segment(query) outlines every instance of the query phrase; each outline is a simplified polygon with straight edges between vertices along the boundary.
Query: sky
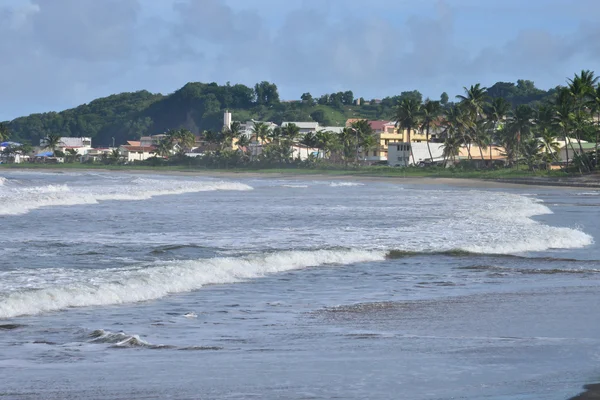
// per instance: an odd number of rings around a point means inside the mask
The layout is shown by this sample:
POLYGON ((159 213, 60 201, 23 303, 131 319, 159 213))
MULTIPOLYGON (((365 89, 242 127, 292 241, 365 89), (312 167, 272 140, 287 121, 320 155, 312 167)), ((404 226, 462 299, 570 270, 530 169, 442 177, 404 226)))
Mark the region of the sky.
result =
POLYGON ((190 81, 253 84, 265 80, 277 83, 282 100, 299 99, 304 91, 316 95, 352 89, 356 97, 381 98, 416 88, 426 96, 437 99, 444 90, 452 97, 462 92, 463 86, 479 83, 488 87, 499 81, 533 80, 537 86, 546 89, 565 83, 566 79, 582 69, 600 71, 600 25, 596 23, 600 10, 600 0, 0 0, 0 121, 38 112, 58 111, 115 93, 144 90, 169 94, 190 81))

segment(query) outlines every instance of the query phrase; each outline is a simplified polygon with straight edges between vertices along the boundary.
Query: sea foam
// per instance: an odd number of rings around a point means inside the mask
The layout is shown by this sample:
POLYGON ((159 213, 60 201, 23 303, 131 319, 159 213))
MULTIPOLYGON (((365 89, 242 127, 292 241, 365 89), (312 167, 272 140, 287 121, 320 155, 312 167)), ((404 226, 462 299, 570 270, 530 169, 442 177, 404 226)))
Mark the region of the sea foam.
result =
POLYGON ((251 186, 237 182, 217 181, 174 181, 138 178, 132 182, 93 186, 71 186, 66 184, 54 185, 44 185, 14 188, 0 193, 0 215, 20 215, 42 207, 96 204, 101 201, 127 201, 144 200, 157 196, 221 190, 226 191, 242 191, 253 190, 251 186))
MULTIPOLYGON (((171 294, 192 291, 210 284, 232 283, 280 272, 322 265, 333 264, 341 265, 362 262, 384 260, 386 253, 382 252, 358 250, 319 250, 315 251, 289 251, 252 255, 244 257, 231 257, 169 262, 163 262, 159 265, 142 268, 122 269, 114 271, 103 269, 101 274, 93 272, 86 276, 87 271, 71 271, 80 276, 71 283, 13 292, 0 299, 0 318, 8 318, 24 315, 29 315, 75 307, 108 305, 130 303, 157 299, 171 294)), ((42 275, 44 270, 36 270, 42 275)))

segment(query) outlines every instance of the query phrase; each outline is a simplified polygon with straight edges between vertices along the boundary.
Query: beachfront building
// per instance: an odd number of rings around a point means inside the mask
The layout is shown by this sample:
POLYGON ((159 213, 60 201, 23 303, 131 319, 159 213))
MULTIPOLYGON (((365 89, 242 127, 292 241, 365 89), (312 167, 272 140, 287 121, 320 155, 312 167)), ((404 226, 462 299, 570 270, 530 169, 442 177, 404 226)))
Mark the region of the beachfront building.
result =
POLYGON ((476 145, 470 146, 461 146, 459 154, 457 158, 459 160, 471 160, 479 166, 477 167, 489 167, 490 165, 497 164, 504 165, 507 160, 506 152, 504 147, 496 145, 492 145, 482 148, 476 145))
POLYGON ((154 156, 155 146, 141 146, 140 141, 130 141, 125 145, 119 146, 119 152, 123 160, 127 162, 143 161, 154 156))
POLYGON ((308 133, 311 133, 316 134, 317 131, 322 130, 322 127, 320 127, 318 122, 282 122, 281 127, 284 128, 288 125, 290 124, 294 124, 299 128, 300 136, 302 137, 308 133))
POLYGON ((387 161, 389 166, 403 166, 418 165, 441 162, 443 161, 443 146, 439 143, 429 143, 429 148, 427 142, 393 142, 388 144, 388 157, 387 161))
MULTIPOLYGON (((61 137, 57 150, 64 152, 68 150, 75 150, 79 156, 84 156, 90 150, 92 149, 92 139, 89 137, 61 137)), ((47 146, 47 142, 45 138, 40 139, 40 147, 44 150, 47 146)))
POLYGON ((113 149, 114 148, 93 148, 89 150, 85 156, 83 156, 82 161, 87 161, 96 162, 106 158, 112 153, 113 149))

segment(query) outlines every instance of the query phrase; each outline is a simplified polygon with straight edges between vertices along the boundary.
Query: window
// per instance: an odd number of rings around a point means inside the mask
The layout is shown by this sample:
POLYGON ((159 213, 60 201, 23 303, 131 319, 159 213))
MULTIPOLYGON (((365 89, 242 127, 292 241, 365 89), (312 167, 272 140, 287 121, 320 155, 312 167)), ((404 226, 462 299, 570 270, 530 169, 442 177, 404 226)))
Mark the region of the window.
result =
POLYGON ((397 151, 400 151, 401 146, 399 145, 397 145, 397 151))

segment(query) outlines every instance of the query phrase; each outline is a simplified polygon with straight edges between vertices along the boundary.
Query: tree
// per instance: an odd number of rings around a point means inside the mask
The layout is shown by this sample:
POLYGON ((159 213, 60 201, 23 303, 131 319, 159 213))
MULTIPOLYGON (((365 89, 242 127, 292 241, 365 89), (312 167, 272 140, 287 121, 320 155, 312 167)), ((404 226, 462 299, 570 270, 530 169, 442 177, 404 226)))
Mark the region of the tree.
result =
POLYGON ((167 136, 159 141, 154 151, 155 154, 162 157, 168 157, 172 154, 174 145, 174 142, 171 137, 167 136))
POLYGON ((257 144, 262 144, 266 141, 269 136, 270 126, 263 122, 254 122, 254 123, 251 129, 252 136, 254 137, 257 144))
POLYGON ((532 108, 526 105, 519 105, 515 110, 514 115, 510 123, 512 130, 515 134, 516 144, 516 151, 517 155, 516 164, 518 170, 519 162, 518 155, 522 153, 520 150, 520 145, 523 140, 528 140, 533 126, 533 112, 532 108))
POLYGON ((113 149, 110 154, 109 157, 111 164, 117 164, 120 160, 121 156, 119 150, 120 149, 113 149))
POLYGON ((442 145, 443 149, 442 155, 444 159, 444 165, 447 166, 448 159, 452 159, 454 165, 456 162, 456 156, 458 156, 460 152, 460 148, 461 144, 460 139, 453 134, 451 134, 446 136, 442 145))
MULTIPOLYGON (((502 97, 498 97, 493 99, 487 106, 484 112, 487 118, 491 132, 490 139, 490 144, 499 141, 498 133, 502 130, 504 122, 506 118, 509 114, 511 108, 509 103, 502 97)), ((490 166, 492 159, 492 152, 490 149, 490 166)))
POLYGON ((52 151, 54 156, 56 152, 61 143, 61 135, 51 134, 44 139, 44 148, 52 151))
POLYGON ((560 150, 559 144, 555 141, 556 133, 556 126, 554 122, 554 115, 555 111, 551 105, 546 105, 539 107, 535 114, 535 130, 544 151, 544 158, 547 165, 551 164, 554 161, 559 161, 558 157, 560 150))
POLYGON ((539 140, 533 138, 528 140, 524 141, 523 146, 521 152, 530 170, 533 171, 535 170, 535 166, 539 164, 541 160, 540 151, 543 145, 539 140))
POLYGON ((478 83, 478 84, 470 86, 470 88, 464 87, 465 95, 458 95, 456 96, 460 101, 473 116, 475 118, 479 118, 483 116, 483 112, 487 102, 487 96, 486 92, 487 88, 483 87, 478 83))
POLYGON ((7 141, 10 137, 10 133, 8 128, 4 123, 0 123, 0 142, 2 142, 7 141))
POLYGON ((570 145, 575 155, 575 152, 569 137, 569 131, 571 127, 572 115, 574 104, 572 96, 567 88, 563 88, 557 92, 557 96, 554 102, 555 113, 554 120, 555 124, 559 127, 562 132, 565 143, 566 163, 566 168, 568 171, 569 163, 569 153, 568 146, 570 145))
POLYGON ((421 110, 421 125, 420 129, 425 130, 426 134, 426 139, 428 150, 430 156, 430 160, 433 161, 433 157, 431 152, 429 140, 430 134, 430 129, 433 122, 436 121, 441 113, 441 103, 437 101, 432 101, 427 98, 421 110))
POLYGON ((308 92, 307 93, 303 93, 301 97, 302 102, 310 106, 313 106, 314 104, 314 100, 312 95, 308 92))
POLYGON ((582 70, 580 74, 575 74, 573 79, 568 80, 568 85, 569 91, 574 100, 574 114, 572 118, 576 121, 574 132, 580 151, 580 155, 584 168, 589 172, 592 168, 591 163, 590 163, 581 143, 581 134, 585 129, 588 123, 589 113, 584 108, 589 100, 589 96, 593 96, 595 86, 599 78, 594 76, 594 72, 587 70, 582 70))
POLYGON ((319 149, 322 150, 323 158, 327 158, 328 151, 333 144, 334 140, 333 134, 329 131, 321 130, 316 133, 316 144, 319 149))
POLYGON ((596 167, 600 164, 599 153, 599 147, 600 125, 600 84, 595 87, 595 88, 589 95, 587 105, 590 109, 591 113, 596 113, 596 120, 595 143, 595 159, 596 167))
POLYGON ((282 127, 282 131, 281 132, 283 137, 293 142, 300 134, 300 129, 296 124, 292 123, 288 123, 285 127, 282 127))
POLYGON ((445 107, 447 105, 449 101, 449 97, 447 93, 445 92, 443 92, 440 97, 440 104, 445 107))
POLYGON ((397 107, 395 116, 397 121, 396 126, 406 130, 407 134, 405 141, 409 143, 411 142, 411 130, 417 126, 420 120, 421 107, 421 103, 415 99, 411 98, 406 98, 399 103, 397 107))
POLYGON ((76 161, 79 156, 79 155, 76 149, 67 149, 66 152, 66 162, 68 163, 72 163, 76 161))
POLYGON ((308 153, 308 149, 314 148, 316 147, 318 143, 316 134, 312 133, 313 132, 309 132, 304 135, 304 136, 299 143, 307 147, 307 151, 308 153))

